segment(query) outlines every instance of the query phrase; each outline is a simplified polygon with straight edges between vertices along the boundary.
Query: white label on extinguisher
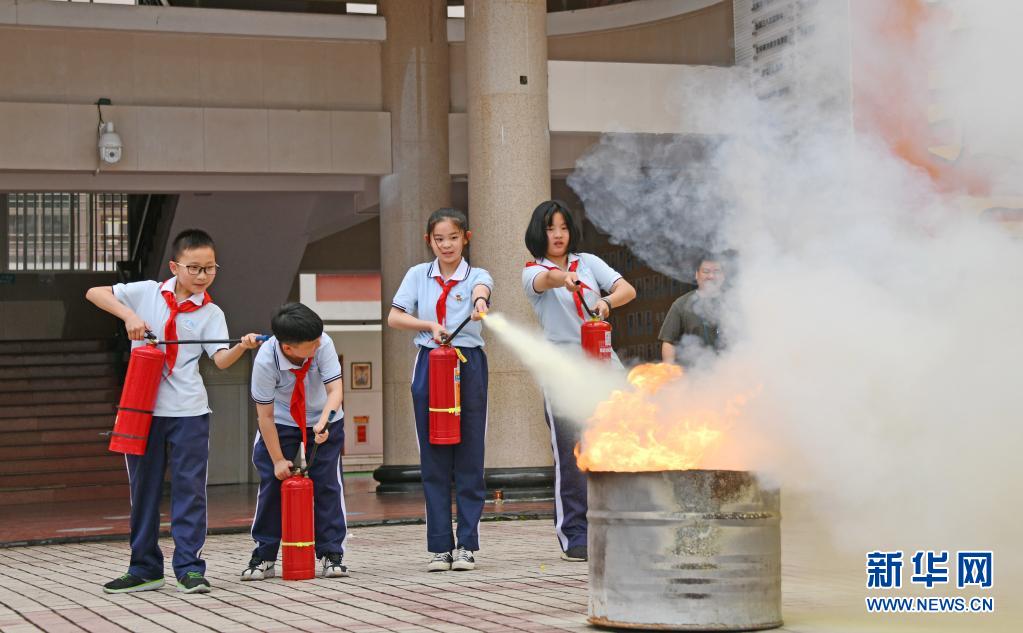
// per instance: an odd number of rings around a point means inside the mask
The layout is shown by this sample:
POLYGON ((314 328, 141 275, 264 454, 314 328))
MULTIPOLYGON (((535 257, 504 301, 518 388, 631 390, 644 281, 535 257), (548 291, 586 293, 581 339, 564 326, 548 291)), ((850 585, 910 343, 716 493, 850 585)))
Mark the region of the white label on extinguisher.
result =
POLYGON ((611 333, 610 331, 606 331, 605 333, 604 331, 604 345, 607 347, 611 347, 611 333))
POLYGON ((454 396, 455 415, 460 415, 460 363, 456 361, 453 372, 454 396))

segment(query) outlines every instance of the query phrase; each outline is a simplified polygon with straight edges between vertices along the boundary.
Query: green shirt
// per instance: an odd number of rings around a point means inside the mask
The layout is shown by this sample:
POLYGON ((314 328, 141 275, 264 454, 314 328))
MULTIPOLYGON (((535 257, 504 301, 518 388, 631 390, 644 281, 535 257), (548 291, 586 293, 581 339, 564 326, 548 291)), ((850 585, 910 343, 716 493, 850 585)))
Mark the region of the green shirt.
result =
POLYGON ((684 336, 693 336, 700 340, 703 346, 718 350, 722 348, 718 328, 721 299, 702 297, 696 289, 679 297, 671 306, 666 316, 659 334, 659 340, 677 346, 684 336))

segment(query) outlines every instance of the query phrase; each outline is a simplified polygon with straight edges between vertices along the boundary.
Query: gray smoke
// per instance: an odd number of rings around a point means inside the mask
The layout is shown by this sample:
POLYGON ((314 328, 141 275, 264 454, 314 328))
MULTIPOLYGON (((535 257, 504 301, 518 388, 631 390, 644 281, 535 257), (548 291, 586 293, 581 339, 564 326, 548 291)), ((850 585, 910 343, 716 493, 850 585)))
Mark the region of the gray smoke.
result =
MULTIPOLYGON (((717 186, 718 178, 710 172, 714 156, 721 151, 722 139, 705 137, 666 139, 662 136, 617 134, 604 135, 598 146, 581 158, 568 182, 585 204, 588 218, 611 237, 613 243, 626 245, 656 271, 679 278, 679 271, 691 269, 693 256, 701 249, 726 250, 727 242, 721 229, 734 207, 728 203, 728 191, 717 186)), ((685 280, 691 282, 691 275, 686 275, 685 280)))
MULTIPOLYGON (((680 279, 691 279, 692 263, 685 257, 696 249, 736 249, 731 314, 723 324, 731 349, 692 377, 715 394, 759 392, 711 465, 754 468, 782 484, 791 512, 805 512, 837 547, 857 557, 874 548, 995 548, 1004 574, 1017 573, 1020 561, 1016 503, 1023 478, 1023 388, 1018 384, 1023 353, 1023 242, 976 211, 987 206, 1023 206, 1023 85, 1018 80, 1018 30, 1023 21, 1023 2, 991 1, 946 3, 953 23, 928 24, 921 42, 871 40, 873 14, 854 15, 851 28, 863 46, 816 49, 801 58, 799 91, 781 107, 756 99, 751 88, 728 103, 700 103, 701 86, 685 86, 687 108, 701 108, 700 117, 726 117, 734 133, 712 138, 609 135, 580 161, 569 182, 585 205, 588 219, 655 269, 680 279), (939 131, 963 146, 958 159, 992 183, 989 200, 968 199, 962 188, 936 185, 924 170, 908 163, 868 129, 852 130, 848 65, 917 60, 922 53, 937 61, 929 68, 906 69, 924 76, 920 112, 944 112, 948 120, 939 131)), ((847 20, 840 3, 824 3, 818 19, 823 34, 842 30, 847 20)))

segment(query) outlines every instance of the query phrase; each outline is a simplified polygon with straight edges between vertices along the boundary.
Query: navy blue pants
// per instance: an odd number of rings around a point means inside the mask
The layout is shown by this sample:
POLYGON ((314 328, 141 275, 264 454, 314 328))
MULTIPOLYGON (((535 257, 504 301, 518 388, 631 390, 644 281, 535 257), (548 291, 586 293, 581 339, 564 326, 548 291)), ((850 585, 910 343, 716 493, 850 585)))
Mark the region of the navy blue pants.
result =
POLYGON ((128 572, 143 579, 155 579, 164 577, 164 558, 158 543, 160 525, 160 509, 165 471, 169 465, 171 473, 171 533, 175 547, 172 561, 175 577, 180 578, 189 572, 205 573, 205 562, 201 557, 207 529, 207 501, 206 490, 209 449, 209 414, 191 417, 153 417, 145 455, 126 455, 131 501, 130 528, 131 559, 128 572))
POLYGON ((457 511, 457 545, 472 551, 479 550, 479 535, 478 526, 485 502, 484 453, 487 415, 488 363, 482 348, 459 348, 468 361, 460 366, 461 410, 461 443, 453 445, 434 445, 429 443, 429 379, 428 362, 429 348, 421 347, 416 360, 411 387, 420 455, 421 472, 426 502, 427 544, 429 553, 450 552, 456 544, 452 534, 451 496, 453 478, 457 511))
MULTIPOLYGON (((340 455, 344 442, 343 418, 337 418, 330 426, 328 439, 319 446, 309 472, 314 492, 314 524, 316 557, 321 558, 328 553, 343 553, 347 530, 340 455)), ((272 460, 261 435, 257 433, 252 460, 260 475, 260 484, 251 534, 257 545, 252 555, 266 561, 276 561, 281 541, 281 481, 276 478, 272 460)), ((298 467, 297 454, 301 440, 300 428, 275 424, 283 456, 298 467)), ((307 427, 307 461, 312 449, 314 435, 312 427, 307 427)))
POLYGON ((551 431, 551 441, 555 464, 555 530, 563 551, 573 547, 587 546, 587 482, 585 473, 578 468, 574 450, 581 438, 581 427, 569 419, 554 414, 549 400, 545 397, 545 419, 551 431))

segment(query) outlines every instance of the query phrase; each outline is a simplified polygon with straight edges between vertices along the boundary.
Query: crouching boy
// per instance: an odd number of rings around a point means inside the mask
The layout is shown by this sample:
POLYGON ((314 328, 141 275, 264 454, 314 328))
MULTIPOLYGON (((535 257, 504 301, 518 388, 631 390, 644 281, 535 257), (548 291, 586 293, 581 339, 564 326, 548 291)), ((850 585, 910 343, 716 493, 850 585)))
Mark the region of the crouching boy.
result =
POLYGON ((241 580, 252 581, 273 577, 275 564, 281 544, 281 482, 290 476, 303 434, 299 424, 306 428, 307 452, 314 441, 319 445, 309 472, 314 488, 315 554, 321 560, 323 577, 348 577, 348 570, 342 561, 347 531, 340 456, 344 441, 342 401, 343 397, 341 367, 333 342, 323 331, 322 319, 302 303, 289 303, 278 309, 271 321, 273 336, 261 348, 254 361, 250 394, 256 403, 259 430, 254 444, 252 460, 260 475, 258 498, 251 533, 256 545, 247 568, 241 574, 241 580), (336 412, 333 425, 327 426, 331 411, 336 412))

